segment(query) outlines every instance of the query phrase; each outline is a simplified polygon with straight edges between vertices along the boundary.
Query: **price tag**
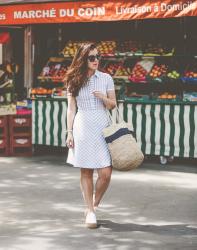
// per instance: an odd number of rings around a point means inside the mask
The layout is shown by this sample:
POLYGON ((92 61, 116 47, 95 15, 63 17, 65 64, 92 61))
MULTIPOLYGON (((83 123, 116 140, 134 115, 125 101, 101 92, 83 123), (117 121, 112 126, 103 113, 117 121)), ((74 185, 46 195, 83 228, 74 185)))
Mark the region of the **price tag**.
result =
POLYGON ((51 68, 47 66, 43 68, 43 75, 45 76, 49 74, 50 69, 51 68))
POLYGON ((56 64, 55 67, 56 70, 59 70, 61 68, 61 64, 56 64))
POLYGON ((27 120, 24 118, 17 118, 19 119, 15 119, 15 123, 20 124, 26 123, 27 120))
POLYGON ((28 141, 28 139, 16 139, 16 143, 20 144, 24 144, 23 145, 27 143, 28 141))

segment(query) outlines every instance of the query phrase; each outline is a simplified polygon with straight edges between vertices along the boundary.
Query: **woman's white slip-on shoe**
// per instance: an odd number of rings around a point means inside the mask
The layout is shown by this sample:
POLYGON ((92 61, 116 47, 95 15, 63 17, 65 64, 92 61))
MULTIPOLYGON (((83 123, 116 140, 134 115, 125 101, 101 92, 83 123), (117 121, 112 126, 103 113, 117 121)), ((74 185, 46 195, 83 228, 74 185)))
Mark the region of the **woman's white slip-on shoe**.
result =
POLYGON ((97 221, 96 216, 94 212, 88 212, 86 216, 85 223, 87 227, 93 229, 93 228, 97 228, 97 221))

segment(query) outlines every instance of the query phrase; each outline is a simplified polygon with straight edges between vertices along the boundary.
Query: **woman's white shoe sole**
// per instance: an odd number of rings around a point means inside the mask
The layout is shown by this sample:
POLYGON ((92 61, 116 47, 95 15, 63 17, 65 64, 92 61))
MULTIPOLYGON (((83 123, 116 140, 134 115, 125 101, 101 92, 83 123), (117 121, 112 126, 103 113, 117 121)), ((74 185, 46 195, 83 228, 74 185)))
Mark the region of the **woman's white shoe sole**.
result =
POLYGON ((97 223, 96 216, 94 212, 88 212, 86 216, 85 223, 87 227, 91 229, 96 228, 97 228, 97 223))
POLYGON ((97 228, 97 224, 95 223, 96 224, 92 223, 86 223, 86 227, 92 229, 93 229, 97 228))

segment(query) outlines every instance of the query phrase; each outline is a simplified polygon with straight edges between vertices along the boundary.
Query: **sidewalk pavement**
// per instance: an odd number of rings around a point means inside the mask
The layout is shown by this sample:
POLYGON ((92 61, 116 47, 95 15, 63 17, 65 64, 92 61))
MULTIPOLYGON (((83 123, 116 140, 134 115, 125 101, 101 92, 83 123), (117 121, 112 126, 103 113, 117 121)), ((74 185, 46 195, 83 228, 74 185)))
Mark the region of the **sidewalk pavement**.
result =
POLYGON ((191 165, 172 164, 165 166, 149 162, 145 163, 139 168, 131 172, 113 172, 111 184, 97 213, 100 226, 98 229, 91 230, 84 227, 84 207, 79 186, 79 169, 65 165, 65 156, 39 156, 30 158, 0 158, 0 250, 100 250, 197 250, 197 166, 191 165))

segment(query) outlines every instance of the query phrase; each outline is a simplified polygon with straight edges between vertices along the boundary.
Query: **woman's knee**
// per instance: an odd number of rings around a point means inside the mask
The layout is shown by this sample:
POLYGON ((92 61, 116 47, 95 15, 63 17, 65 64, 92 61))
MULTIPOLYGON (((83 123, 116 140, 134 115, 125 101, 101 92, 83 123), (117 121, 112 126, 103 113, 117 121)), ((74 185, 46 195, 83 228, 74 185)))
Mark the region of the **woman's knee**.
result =
POLYGON ((111 177, 111 173, 112 173, 111 169, 103 169, 99 174, 99 178, 104 182, 108 183, 110 181, 111 177))
POLYGON ((92 178, 93 178, 93 171, 94 170, 90 169, 81 168, 81 178, 89 178, 87 179, 92 178))

